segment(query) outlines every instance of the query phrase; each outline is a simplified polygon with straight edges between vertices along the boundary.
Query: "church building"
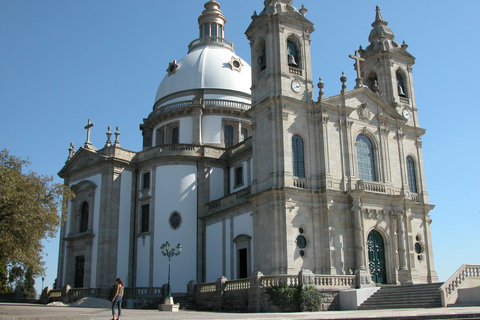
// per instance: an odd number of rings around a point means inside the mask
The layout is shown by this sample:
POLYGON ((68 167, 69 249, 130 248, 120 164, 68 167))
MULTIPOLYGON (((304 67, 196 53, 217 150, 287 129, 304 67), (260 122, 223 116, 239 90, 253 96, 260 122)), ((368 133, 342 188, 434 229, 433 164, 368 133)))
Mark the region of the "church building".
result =
POLYGON ((254 15, 245 33, 251 45, 251 65, 235 53, 234 44, 227 40, 226 20, 217 1, 209 0, 198 20, 200 37, 188 44, 188 53, 182 59, 164 62, 168 67, 158 89, 152 110, 139 126, 143 136, 143 150, 133 151, 122 148, 119 142, 119 132, 108 128, 106 144, 98 150, 90 140, 91 120, 87 126, 87 142, 77 150, 71 145, 68 161, 58 174, 77 195, 68 205, 67 219, 61 227, 57 286, 97 288, 111 286, 120 276, 127 287, 160 287, 167 281, 168 261, 160 249, 167 241, 174 247, 181 243, 182 253, 172 259, 172 292, 186 292, 188 281, 211 282, 222 276, 231 279, 248 278, 255 270, 267 275, 297 274, 304 269, 324 275, 355 275, 357 288, 386 284, 412 284, 437 282, 432 250, 430 212, 434 206, 430 204, 425 182, 421 138, 425 131, 419 124, 411 68, 415 61, 405 43, 398 44, 378 6, 366 48, 352 51, 357 75, 355 88, 347 90, 345 75, 341 77, 342 86, 340 94, 325 97, 322 80, 315 84, 312 78, 310 43, 314 25, 306 18, 307 8, 294 8, 292 0, 265 0, 263 9, 254 15))

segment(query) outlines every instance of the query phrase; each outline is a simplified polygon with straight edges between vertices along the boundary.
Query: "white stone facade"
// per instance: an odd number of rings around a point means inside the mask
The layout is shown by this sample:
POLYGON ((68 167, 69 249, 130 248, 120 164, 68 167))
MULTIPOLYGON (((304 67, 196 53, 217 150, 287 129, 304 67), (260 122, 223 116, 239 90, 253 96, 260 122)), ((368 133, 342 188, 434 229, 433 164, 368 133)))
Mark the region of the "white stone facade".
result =
POLYGON ((343 89, 337 96, 325 97, 321 88, 318 101, 314 101, 314 84, 311 75, 310 33, 314 30, 303 9, 298 11, 289 0, 267 0, 263 11, 254 17, 246 33, 251 45, 252 67, 235 54, 232 44, 224 38, 225 19, 216 1, 208 1, 199 20, 201 37, 190 44, 189 54, 182 60, 171 62, 158 91, 153 110, 140 127, 144 136, 143 151, 127 151, 109 140, 103 149, 95 149, 89 141, 76 152, 72 151, 66 164, 59 174, 78 196, 69 204, 68 220, 62 226, 57 284, 61 286, 106 287, 120 276, 129 287, 158 287, 166 283, 168 260, 159 250, 163 242, 182 243, 183 253, 172 258, 172 291, 185 292, 188 281, 211 282, 221 276, 231 279, 246 278, 256 270, 266 275, 297 274, 303 269, 326 275, 356 275, 357 287, 372 287, 376 283, 402 284, 438 282, 433 261, 429 212, 434 208, 428 201, 423 169, 421 136, 426 132, 419 125, 415 101, 411 67, 414 62, 405 45, 398 45, 378 8, 368 48, 357 52, 359 78, 354 90, 343 89))

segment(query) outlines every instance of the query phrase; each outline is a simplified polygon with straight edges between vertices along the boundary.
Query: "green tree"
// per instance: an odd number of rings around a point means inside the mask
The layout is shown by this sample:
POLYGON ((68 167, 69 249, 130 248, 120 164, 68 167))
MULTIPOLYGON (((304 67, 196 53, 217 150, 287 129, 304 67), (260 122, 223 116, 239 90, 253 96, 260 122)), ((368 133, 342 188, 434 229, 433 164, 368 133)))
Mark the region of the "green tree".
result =
POLYGON ((43 249, 42 239, 54 237, 61 223, 63 216, 66 211, 66 203, 74 196, 72 191, 65 185, 53 182, 53 176, 43 176, 31 171, 25 174, 24 169, 30 162, 9 154, 8 150, 4 149, 0 151, 0 292, 6 292, 8 280, 8 270, 18 266, 32 278, 44 274, 43 249))

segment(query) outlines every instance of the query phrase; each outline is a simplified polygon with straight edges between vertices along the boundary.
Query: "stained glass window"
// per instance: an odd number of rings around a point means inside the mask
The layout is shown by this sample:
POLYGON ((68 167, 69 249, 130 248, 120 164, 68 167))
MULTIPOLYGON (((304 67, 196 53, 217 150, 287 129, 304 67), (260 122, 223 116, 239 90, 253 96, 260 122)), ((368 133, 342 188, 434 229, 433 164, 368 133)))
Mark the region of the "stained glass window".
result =
POLYGON ((375 170, 374 152, 372 143, 368 137, 364 135, 359 135, 356 140, 357 159, 358 165, 359 179, 365 180, 376 181, 375 170))
POLYGON ((303 140, 300 136, 296 135, 295 134, 292 138, 293 166, 293 176, 301 178, 305 178, 304 156, 304 153, 303 140))
POLYGON ((408 181, 410 192, 415 193, 417 193, 416 179, 415 166, 412 157, 408 156, 406 160, 407 168, 407 173, 408 181))

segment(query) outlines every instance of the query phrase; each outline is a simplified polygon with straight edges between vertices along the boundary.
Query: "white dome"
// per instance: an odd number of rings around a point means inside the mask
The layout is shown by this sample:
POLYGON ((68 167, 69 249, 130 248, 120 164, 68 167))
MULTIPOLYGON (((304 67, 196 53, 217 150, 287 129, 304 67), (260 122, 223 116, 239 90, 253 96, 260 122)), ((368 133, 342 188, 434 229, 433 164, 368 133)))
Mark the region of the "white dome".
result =
POLYGON ((157 91, 155 102, 171 94, 187 90, 198 89, 220 89, 237 91, 250 96, 251 92, 251 69, 250 65, 236 55, 233 51, 226 47, 217 45, 198 46, 177 62, 178 67, 174 73, 166 74, 157 91), (235 60, 241 62, 239 71, 231 66, 231 62, 235 60))

